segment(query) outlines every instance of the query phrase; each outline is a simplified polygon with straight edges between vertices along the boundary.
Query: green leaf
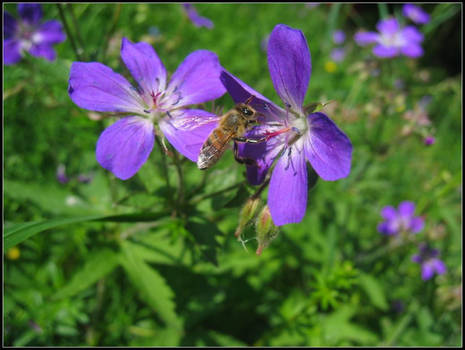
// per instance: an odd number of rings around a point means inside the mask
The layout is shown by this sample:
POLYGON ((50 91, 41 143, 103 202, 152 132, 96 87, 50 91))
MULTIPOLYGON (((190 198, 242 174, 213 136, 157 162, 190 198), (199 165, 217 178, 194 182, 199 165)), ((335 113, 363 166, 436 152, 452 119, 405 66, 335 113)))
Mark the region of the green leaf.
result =
POLYGON ((182 327, 182 323, 175 311, 174 294, 172 290, 167 284, 165 280, 157 271, 153 269, 141 259, 137 255, 133 250, 131 245, 126 244, 122 242, 123 254, 120 259, 121 263, 135 287, 140 291, 142 299, 154 309, 154 310, 165 323, 167 327, 170 327, 181 331, 182 327))
POLYGON ((135 214, 107 215, 99 215, 80 217, 55 219, 38 222, 32 222, 13 224, 15 223, 8 223, 8 227, 4 230, 4 249, 6 250, 22 242, 32 236, 43 231, 63 225, 82 222, 95 221, 127 222, 150 221, 155 221, 167 214, 162 212, 163 213, 139 213, 135 214))
POLYGON ((119 254, 109 249, 101 249, 101 250, 94 252, 88 259, 84 266, 74 274, 70 282, 56 294, 54 296, 55 299, 59 299, 72 296, 83 290, 84 290, 111 272, 119 263, 119 254))
POLYGON ((369 275, 365 274, 359 274, 359 282, 361 287, 367 294, 369 298, 373 305, 383 310, 388 310, 388 304, 385 296, 383 287, 379 283, 375 278, 369 275))

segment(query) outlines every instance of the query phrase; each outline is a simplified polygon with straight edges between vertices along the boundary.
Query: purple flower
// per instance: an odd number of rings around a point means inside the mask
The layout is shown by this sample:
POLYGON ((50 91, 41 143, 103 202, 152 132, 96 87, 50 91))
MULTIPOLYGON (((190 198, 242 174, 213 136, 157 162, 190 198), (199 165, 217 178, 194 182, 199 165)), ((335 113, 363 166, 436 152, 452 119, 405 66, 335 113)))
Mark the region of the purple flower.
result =
POLYGON ((4 38, 3 42, 4 60, 4 65, 11 65, 19 62, 26 52, 36 57, 42 57, 50 61, 54 61, 56 57, 56 53, 52 45, 62 42, 66 39, 66 35, 63 33, 61 23, 55 20, 46 21, 42 23, 42 10, 40 4, 30 4, 24 3, 17 6, 20 19, 17 20, 4 10, 4 38))
POLYGON ((269 70, 274 87, 287 109, 282 109, 227 72, 221 73, 221 79, 230 95, 236 103, 245 101, 251 98, 250 103, 263 118, 261 124, 248 133, 246 137, 259 139, 266 137, 267 141, 258 143, 243 143, 239 145, 239 156, 255 160, 256 164, 247 164, 247 176, 250 183, 256 185, 264 181, 267 171, 276 159, 276 163, 270 180, 268 198, 268 204, 273 221, 277 226, 300 222, 305 215, 307 203, 307 160, 311 164, 317 174, 325 180, 336 180, 348 176, 350 171, 352 147, 350 140, 324 113, 319 112, 306 115, 303 104, 311 73, 311 58, 307 42, 302 32, 279 23, 271 33, 267 48, 269 70))
POLYGON ((422 280, 428 280, 433 277, 435 273, 439 275, 444 274, 447 270, 447 269, 443 261, 438 258, 439 251, 430 247, 427 244, 423 243, 419 245, 419 254, 412 256, 412 261, 416 263, 421 264, 422 270, 422 280))
POLYGON ((57 169, 56 173, 56 177, 57 179, 60 183, 64 184, 69 182, 69 178, 66 175, 65 165, 64 164, 60 164, 57 169))
POLYGON ((158 127, 171 144, 182 154, 191 160, 196 161, 202 144, 217 124, 219 117, 204 110, 192 109, 185 109, 186 106, 205 102, 219 97, 224 94, 225 90, 219 79, 221 67, 215 53, 201 49, 188 55, 171 77, 171 81, 167 85, 166 70, 152 46, 144 42, 134 43, 123 37, 121 48, 122 59, 138 85, 134 87, 121 75, 104 65, 96 62, 74 62, 71 66, 68 91, 71 98, 79 107, 95 111, 121 113, 127 115, 104 130, 97 143, 96 158, 101 165, 123 181, 132 177, 147 160, 152 150, 158 127), (154 125, 155 122, 159 123, 156 130, 154 125))
POLYGON ((336 44, 342 44, 345 40, 346 36, 344 32, 345 31, 339 30, 335 30, 337 31, 334 31, 332 36, 333 38, 333 42, 336 44))
POLYGON ((388 206, 384 207, 381 211, 381 216, 386 220, 378 225, 378 231, 383 234, 390 235, 394 235, 399 233, 403 231, 408 231, 412 233, 418 233, 423 229, 424 225, 424 219, 421 217, 414 217, 415 205, 413 202, 408 201, 404 201, 399 204, 397 211, 393 206, 388 206))
POLYGON ((376 25, 379 33, 373 32, 357 32, 354 38, 357 43, 362 46, 374 43, 376 44, 373 48, 373 54, 382 58, 390 58, 402 54, 409 57, 415 58, 423 55, 423 50, 420 44, 423 40, 423 35, 413 26, 408 26, 401 28, 397 20, 393 18, 382 20, 376 25))
POLYGON ((405 4, 402 11, 404 16, 412 20, 414 23, 419 24, 425 24, 429 22, 430 18, 430 16, 419 7, 412 4, 405 4))
POLYGON ((189 19, 190 19, 195 26, 200 27, 205 27, 209 29, 213 29, 213 22, 209 19, 205 17, 200 16, 193 5, 188 3, 184 3, 182 6, 189 19))
POLYGON ((433 145, 435 143, 435 139, 434 136, 429 135, 424 138, 424 144, 428 146, 433 145))
POLYGON ((335 48, 331 51, 330 55, 331 59, 336 62, 340 62, 344 60, 346 53, 346 52, 345 48, 335 48))

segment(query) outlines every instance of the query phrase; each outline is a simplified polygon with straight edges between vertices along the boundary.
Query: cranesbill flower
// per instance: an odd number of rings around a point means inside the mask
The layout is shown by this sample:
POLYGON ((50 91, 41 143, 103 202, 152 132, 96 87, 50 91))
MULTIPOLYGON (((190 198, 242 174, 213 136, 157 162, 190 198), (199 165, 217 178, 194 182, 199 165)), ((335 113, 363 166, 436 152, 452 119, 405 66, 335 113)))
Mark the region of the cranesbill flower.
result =
POLYGON ((336 62, 340 62, 344 60, 346 53, 346 52, 345 48, 341 47, 342 48, 335 48, 331 51, 330 56, 332 60, 336 62))
POLYGON ((381 20, 377 25, 378 32, 365 32, 361 31, 356 33, 354 38, 357 43, 362 46, 372 44, 376 44, 373 48, 373 54, 382 58, 391 58, 402 54, 409 57, 415 58, 423 55, 423 50, 420 43, 423 41, 423 35, 413 26, 400 27, 398 21, 394 18, 389 19, 381 20))
POLYGON ((311 58, 306 39, 301 31, 279 23, 272 31, 267 48, 269 70, 274 87, 286 106, 284 110, 227 72, 221 73, 221 79, 228 92, 236 103, 249 100, 250 105, 256 109, 262 117, 261 123, 248 133, 246 137, 260 139, 265 137, 266 141, 255 143, 243 143, 239 145, 239 156, 255 160, 255 164, 247 164, 247 176, 250 183, 256 185, 263 182, 267 172, 276 159, 276 163, 271 176, 268 195, 268 204, 274 224, 278 226, 290 223, 296 223, 302 220, 306 212, 308 188, 307 181, 307 164, 308 160, 318 175, 325 180, 336 180, 348 176, 350 171, 352 147, 350 140, 324 113, 319 112, 307 114, 304 110, 303 103, 311 73, 311 58))
POLYGON ((430 135, 429 135, 424 138, 424 144, 428 146, 433 145, 435 142, 435 137, 430 135))
POLYGON ((412 4, 405 4, 403 7, 402 12, 404 16, 412 20, 414 23, 419 24, 425 24, 429 22, 430 18, 429 14, 424 11, 419 7, 412 4))
POLYGON ((378 231, 383 234, 389 235, 393 235, 404 232, 418 233, 424 228, 424 218, 414 216, 415 204, 409 201, 404 201, 399 204, 397 211, 393 206, 385 206, 381 211, 381 215, 385 220, 378 225, 378 231))
POLYGON ((423 243, 419 245, 419 254, 412 256, 412 261, 416 263, 421 264, 422 272, 422 280, 428 280, 436 274, 440 275, 446 273, 447 269, 443 261, 438 258, 439 251, 430 247, 427 244, 423 243))
POLYGON ((185 3, 182 5, 184 10, 188 17, 196 27, 205 27, 209 29, 213 29, 213 22, 209 19, 205 17, 200 16, 197 11, 193 5, 188 3, 185 3))
POLYGON ((42 10, 40 4, 30 4, 24 3, 17 6, 20 18, 17 20, 6 11, 4 11, 4 38, 3 42, 4 62, 5 65, 11 65, 19 62, 26 52, 36 57, 41 57, 54 62, 56 55, 53 45, 63 42, 66 38, 60 22, 55 20, 46 21, 42 23, 42 10))
POLYGON ((197 109, 185 109, 186 106, 205 102, 219 97, 224 94, 225 90, 219 79, 221 67, 215 53, 204 50, 198 50, 187 56, 174 73, 168 84, 165 68, 152 46, 144 42, 134 43, 123 37, 120 56, 138 85, 134 87, 122 76, 103 64, 95 62, 74 62, 71 67, 68 92, 71 98, 79 107, 93 111, 118 113, 126 116, 105 129, 98 139, 96 150, 96 158, 101 165, 123 181, 132 177, 146 161, 154 146, 155 132, 159 129, 172 145, 182 154, 191 160, 196 161, 202 144, 217 124, 219 117, 206 111, 197 109))
POLYGON ((342 44, 345 40, 346 36, 344 32, 345 31, 339 30, 335 30, 332 35, 333 41, 335 44, 342 44))

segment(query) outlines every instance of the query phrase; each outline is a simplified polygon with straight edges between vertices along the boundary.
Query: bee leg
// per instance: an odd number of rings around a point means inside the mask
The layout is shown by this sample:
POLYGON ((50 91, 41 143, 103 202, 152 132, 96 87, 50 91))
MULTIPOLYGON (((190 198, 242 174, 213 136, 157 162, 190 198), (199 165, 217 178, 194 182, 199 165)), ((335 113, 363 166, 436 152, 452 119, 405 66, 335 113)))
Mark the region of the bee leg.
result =
POLYGON ((234 156, 236 161, 241 164, 244 164, 252 166, 257 166, 257 164, 255 160, 250 158, 242 157, 239 156, 238 151, 237 143, 238 142, 234 141, 234 156))
POLYGON ((255 143, 259 143, 265 141, 266 141, 266 136, 265 138, 257 139, 250 139, 243 137, 237 137, 233 139, 238 142, 255 143))

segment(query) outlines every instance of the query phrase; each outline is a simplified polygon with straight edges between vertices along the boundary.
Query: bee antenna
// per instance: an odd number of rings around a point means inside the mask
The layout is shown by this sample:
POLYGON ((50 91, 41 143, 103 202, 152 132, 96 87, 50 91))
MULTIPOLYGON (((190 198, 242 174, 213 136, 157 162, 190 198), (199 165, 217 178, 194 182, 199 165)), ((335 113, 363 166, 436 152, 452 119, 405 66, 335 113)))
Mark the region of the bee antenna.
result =
POLYGON ((247 104, 250 104, 255 97, 254 95, 250 95, 250 97, 243 103, 247 104))

